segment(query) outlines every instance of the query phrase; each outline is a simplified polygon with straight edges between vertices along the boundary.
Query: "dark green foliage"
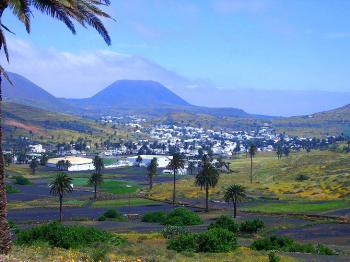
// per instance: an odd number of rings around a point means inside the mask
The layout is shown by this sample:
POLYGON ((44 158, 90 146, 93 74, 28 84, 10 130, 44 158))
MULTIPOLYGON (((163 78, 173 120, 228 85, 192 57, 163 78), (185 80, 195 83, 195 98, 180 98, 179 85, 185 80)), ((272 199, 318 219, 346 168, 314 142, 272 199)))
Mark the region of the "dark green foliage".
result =
POLYGON ((198 238, 198 234, 188 233, 186 234, 181 234, 170 240, 169 241, 167 247, 169 249, 174 250, 178 252, 188 251, 191 252, 196 252, 198 248, 198 243, 197 245, 198 238))
POLYGON ((15 180, 15 182, 13 183, 20 185, 30 185, 32 184, 30 180, 22 176, 17 176, 13 177, 15 180))
POLYGON ((235 235, 231 232, 225 229, 218 228, 214 228, 202 233, 189 233, 181 234, 172 239, 169 240, 167 248, 181 252, 185 251, 200 252, 210 252, 214 253, 219 252, 228 252, 235 249, 237 246, 237 241, 235 235))
POLYGON ((144 215, 142 219, 143 222, 158 223, 166 225, 180 226, 197 225, 201 224, 203 223, 199 216, 194 212, 186 208, 177 208, 175 209, 169 213, 163 212, 164 211, 149 212, 144 215))
POLYGON ((115 245, 120 245, 123 241, 122 239, 106 231, 99 230, 92 227, 76 226, 66 226, 55 222, 50 224, 42 225, 26 230, 20 231, 17 235, 16 243, 20 245, 31 245, 36 242, 48 243, 52 247, 58 247, 67 249, 74 248, 81 248, 90 246, 95 243, 107 243, 115 245))
POLYGON ((127 219, 118 211, 114 209, 108 209, 103 215, 98 218, 98 221, 114 220, 115 221, 126 221, 127 219))
POLYGON ((198 242, 198 247, 197 251, 200 252, 228 252, 236 248, 237 246, 237 241, 235 235, 231 232, 225 229, 219 228, 214 228, 200 234, 199 233, 198 242))
POLYGON ((179 235, 183 234, 188 233, 188 230, 183 227, 179 226, 174 226, 168 225, 164 227, 161 232, 164 238, 169 239, 171 239, 179 235))
POLYGON ((157 223, 161 223, 162 225, 165 221, 167 217, 167 213, 163 211, 153 211, 155 212, 151 212, 145 213, 143 217, 142 218, 142 222, 157 223))
POLYGON ((274 251, 270 251, 272 252, 269 252, 268 256, 269 262, 280 262, 281 260, 281 258, 277 255, 276 254, 274 251))
POLYGON ((198 214, 186 208, 176 208, 168 214, 166 219, 164 222, 165 225, 188 226, 191 225, 198 225, 203 223, 203 222, 198 215, 198 214))
POLYGON ((236 233, 239 231, 240 227, 238 223, 237 223, 232 219, 228 216, 222 215, 213 223, 210 224, 208 228, 208 229, 219 228, 226 229, 234 233, 236 233))
POLYGON ((299 174, 295 179, 297 179, 295 180, 301 182, 309 179, 309 177, 308 176, 303 174, 299 174))
POLYGON ((7 184, 5 188, 7 194, 19 193, 20 191, 19 189, 14 186, 10 184, 7 184))
POLYGON ((331 249, 325 246, 320 244, 316 245, 308 244, 301 244, 292 239, 287 237, 277 236, 271 236, 258 240, 254 241, 250 248, 257 250, 274 250, 286 252, 296 252, 309 253, 323 255, 335 255, 336 253, 331 249))
POLYGON ((98 220, 99 221, 105 221, 108 219, 103 215, 99 217, 98 220))
POLYGON ((265 225, 263 221, 259 219, 255 219, 253 220, 248 220, 242 223, 241 222, 240 228, 240 232, 242 233, 246 233, 250 234, 257 233, 257 232, 265 227, 265 225))

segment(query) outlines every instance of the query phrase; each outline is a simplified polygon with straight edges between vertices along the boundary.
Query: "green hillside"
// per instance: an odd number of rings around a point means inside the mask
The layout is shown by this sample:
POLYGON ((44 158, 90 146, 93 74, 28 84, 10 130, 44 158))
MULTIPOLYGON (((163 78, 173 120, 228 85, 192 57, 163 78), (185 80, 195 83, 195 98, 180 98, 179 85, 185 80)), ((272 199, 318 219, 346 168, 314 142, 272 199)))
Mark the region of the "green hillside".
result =
POLYGON ((91 140, 92 143, 106 139, 113 136, 113 139, 125 138, 128 136, 129 130, 108 126, 104 126, 92 120, 66 114, 53 112, 29 106, 8 102, 4 102, 3 107, 5 139, 21 136, 33 137, 33 140, 45 142, 69 142, 81 138, 91 140))

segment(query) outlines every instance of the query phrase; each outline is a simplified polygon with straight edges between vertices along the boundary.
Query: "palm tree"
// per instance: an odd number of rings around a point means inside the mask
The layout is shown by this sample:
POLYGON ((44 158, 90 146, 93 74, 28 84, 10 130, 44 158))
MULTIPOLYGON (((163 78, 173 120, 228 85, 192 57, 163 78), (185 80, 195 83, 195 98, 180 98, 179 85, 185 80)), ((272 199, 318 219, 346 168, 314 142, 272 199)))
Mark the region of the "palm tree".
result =
POLYGON ((253 181, 253 158, 256 154, 257 150, 257 147, 253 144, 251 144, 248 150, 248 151, 250 158, 251 162, 250 171, 250 183, 254 182, 253 181))
MULTIPOLYGON (((110 0, 68 0, 70 1, 50 0, 45 1, 39 0, 2 0, 0 3, 0 50, 4 51, 7 61, 9 61, 9 54, 5 35, 3 31, 11 32, 10 28, 6 26, 5 22, 3 20, 3 13, 8 7, 12 12, 24 25, 28 33, 30 32, 32 15, 35 8, 40 12, 50 16, 64 23, 74 35, 76 32, 73 20, 85 27, 90 26, 94 28, 103 38, 108 45, 112 43, 109 35, 100 18, 100 17, 111 18, 108 14, 101 10, 101 7, 110 5, 110 0)), ((2 147, 2 92, 1 87, 3 75, 11 84, 11 82, 4 68, 0 64, 0 254, 4 254, 9 252, 11 247, 11 234, 7 219, 7 210, 6 205, 7 201, 6 197, 4 180, 5 176, 4 171, 4 163, 2 147)))
POLYGON ((89 179, 89 185, 94 186, 94 200, 98 199, 97 198, 97 186, 102 184, 103 182, 103 175, 100 173, 94 172, 96 173, 93 173, 89 179))
POLYGON ((185 162, 185 161, 181 155, 182 154, 176 153, 172 155, 174 156, 173 157, 168 166, 173 172, 173 197, 172 201, 174 205, 175 204, 176 196, 176 175, 179 170, 184 168, 185 162))
POLYGON ((29 165, 30 169, 32 170, 32 174, 34 175, 39 164, 37 160, 36 159, 32 159, 29 165))
POLYGON ((104 163, 102 158, 98 156, 95 156, 93 160, 93 164, 95 168, 95 173, 100 174, 101 174, 101 173, 104 168, 104 163))
POLYGON ((203 167, 200 172, 196 175, 195 182, 196 185, 201 187, 201 189, 205 188, 206 198, 206 212, 210 211, 209 210, 209 205, 208 201, 209 197, 209 188, 213 188, 217 185, 219 178, 219 173, 215 167, 209 162, 204 162, 203 167))
POLYGON ((226 190, 225 195, 224 193, 224 198, 227 203, 232 202, 234 207, 234 218, 236 218, 237 210, 237 204, 241 202, 246 198, 245 189, 243 186, 236 184, 229 186, 226 190))
POLYGON ((72 193, 73 189, 72 184, 72 178, 70 178, 67 174, 63 173, 58 173, 54 179, 50 184, 50 194, 54 196, 58 196, 59 200, 59 211, 60 215, 59 217, 59 221, 62 222, 62 209, 63 199, 64 195, 68 193, 72 193))
POLYGON ((56 167, 59 171, 63 171, 65 167, 65 161, 64 160, 60 160, 56 163, 56 167))
POLYGON ((157 170, 158 166, 157 158, 153 158, 148 166, 147 165, 148 174, 147 174, 149 178, 149 186, 150 190, 152 189, 153 185, 153 177, 157 174, 157 170))
POLYGON ((141 156, 142 155, 138 155, 138 158, 137 156, 136 160, 137 165, 139 168, 143 160, 141 156))
POLYGON ((192 161, 191 160, 188 164, 188 168, 190 172, 191 177, 193 174, 193 172, 195 168, 195 163, 192 161))

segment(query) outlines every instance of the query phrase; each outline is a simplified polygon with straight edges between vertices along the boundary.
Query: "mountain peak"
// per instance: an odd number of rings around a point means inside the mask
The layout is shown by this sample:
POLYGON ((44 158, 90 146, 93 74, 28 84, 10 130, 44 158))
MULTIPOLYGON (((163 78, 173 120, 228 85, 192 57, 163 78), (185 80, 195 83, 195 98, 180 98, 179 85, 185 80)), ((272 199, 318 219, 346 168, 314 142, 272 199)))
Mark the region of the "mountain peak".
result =
POLYGON ((164 86, 158 82, 153 81, 149 80, 118 80, 95 95, 88 100, 94 103, 101 103, 111 105, 124 105, 140 107, 153 106, 170 105, 185 106, 189 105, 187 102, 164 86))

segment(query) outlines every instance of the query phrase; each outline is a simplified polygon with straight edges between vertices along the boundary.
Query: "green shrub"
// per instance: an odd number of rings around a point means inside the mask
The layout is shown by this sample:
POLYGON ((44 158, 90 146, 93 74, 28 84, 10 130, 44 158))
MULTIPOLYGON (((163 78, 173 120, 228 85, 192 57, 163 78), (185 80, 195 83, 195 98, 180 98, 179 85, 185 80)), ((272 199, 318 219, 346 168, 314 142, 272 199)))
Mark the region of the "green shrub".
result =
POLYGON ((277 255, 276 254, 274 251, 270 251, 272 252, 269 252, 268 256, 269 262, 280 262, 281 260, 281 258, 277 255))
POLYGON ((20 231, 17 235, 16 243, 20 245, 31 245, 38 242, 47 243, 52 247, 58 247, 68 249, 73 248, 81 248, 90 246, 95 243, 104 243, 108 244, 117 245, 121 244, 123 241, 122 239, 108 232, 96 229, 92 227, 78 226, 66 226, 55 222, 50 224, 42 225, 26 230, 20 231))
POLYGON ((145 213, 143 217, 142 218, 142 222, 157 223, 159 223, 163 224, 165 221, 167 217, 167 213, 163 211, 154 211, 156 212, 151 212, 145 213))
POLYGON ((236 248, 237 248, 237 241, 235 235, 230 231, 226 229, 218 228, 214 228, 199 234, 198 239, 198 245, 197 252, 213 252, 211 253, 220 252, 228 252, 236 248))
POLYGON ((292 239, 287 237, 277 236, 271 236, 258 240, 254 241, 251 245, 252 249, 259 250, 274 250, 288 252, 296 252, 309 253, 323 255, 335 255, 335 252, 331 249, 325 246, 320 244, 316 245, 308 244, 301 244, 292 239))
POLYGON ((98 218, 98 221, 104 221, 108 220, 119 221, 126 221, 127 219, 118 211, 114 209, 108 209, 103 215, 98 218))
POLYGON ((303 174, 299 174, 295 179, 297 179, 295 180, 301 182, 309 179, 309 177, 308 176, 303 174))
POLYGON ((198 215, 198 214, 186 208, 176 208, 168 214, 163 224, 168 225, 182 226, 197 225, 202 224, 203 222, 198 215))
POLYGON ((30 180, 22 176, 16 176, 14 177, 15 181, 14 183, 20 185, 30 185, 32 184, 30 180))
POLYGON ((240 227, 238 223, 236 223, 233 219, 228 216, 222 215, 214 222, 216 223, 211 223, 207 229, 220 228, 226 229, 234 233, 238 232, 240 227))
POLYGON ((188 233, 184 233, 186 234, 181 234, 172 239, 169 240, 167 246, 168 249, 174 250, 178 252, 184 252, 182 251, 192 252, 196 252, 198 248, 198 243, 197 245, 198 238, 198 234, 188 233))
POLYGON ((6 193, 11 194, 16 193, 20 193, 20 190, 14 186, 10 184, 6 184, 5 188, 6 192, 6 193))
POLYGON ((168 225, 164 227, 161 232, 164 238, 169 239, 171 239, 181 234, 189 233, 188 232, 188 230, 183 227, 177 226, 168 225))
POLYGON ((108 219, 103 215, 99 217, 98 220, 99 221, 105 221, 108 219))
POLYGON ((241 222, 240 228, 240 232, 245 233, 251 234, 256 233, 260 230, 264 228, 265 226, 264 222, 262 220, 258 219, 253 219, 255 220, 248 220, 242 223, 241 222))

